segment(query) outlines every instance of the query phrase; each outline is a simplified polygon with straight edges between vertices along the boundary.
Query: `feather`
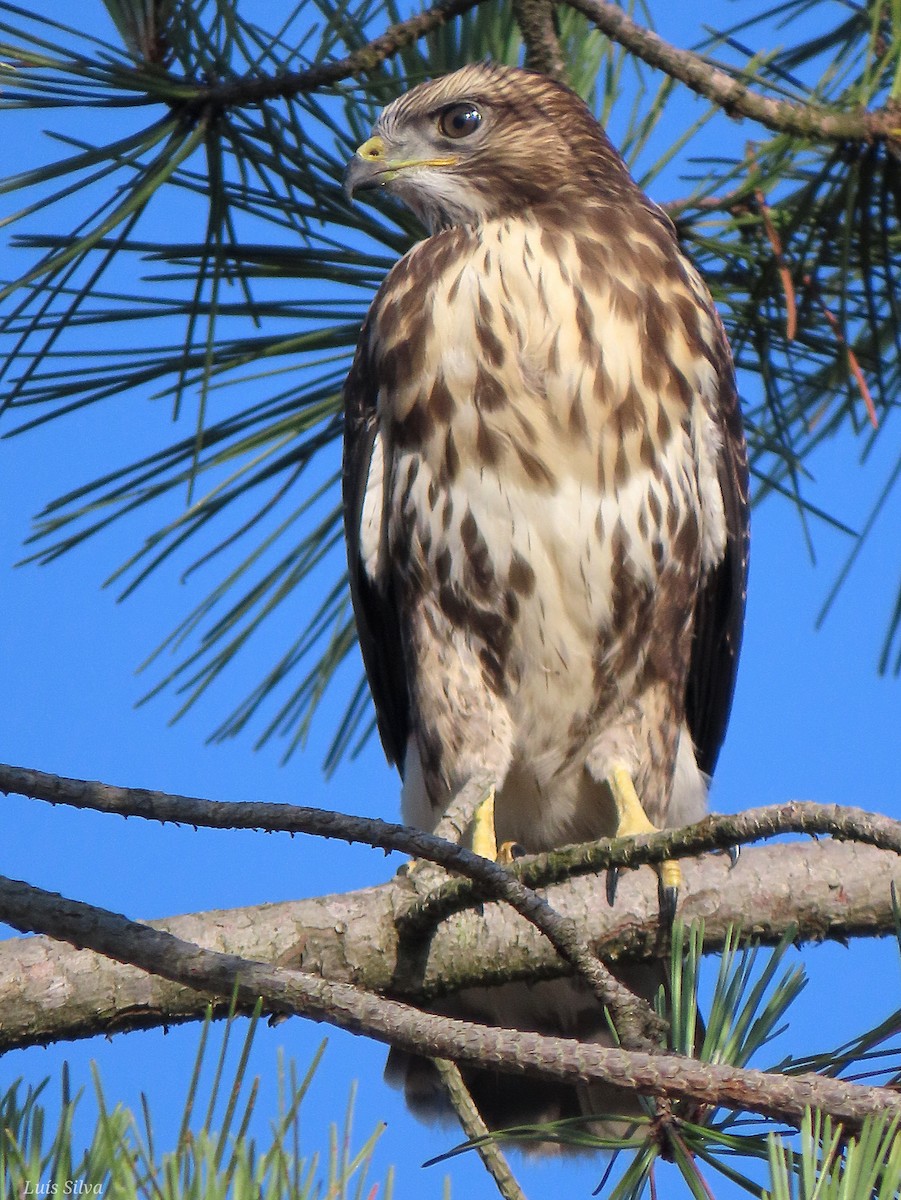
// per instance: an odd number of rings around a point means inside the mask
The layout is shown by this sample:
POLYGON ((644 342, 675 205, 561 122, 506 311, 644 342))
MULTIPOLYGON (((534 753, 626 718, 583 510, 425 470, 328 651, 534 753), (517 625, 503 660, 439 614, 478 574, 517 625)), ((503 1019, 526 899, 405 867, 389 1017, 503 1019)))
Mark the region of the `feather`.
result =
MULTIPOLYGON (((615 833, 621 820, 610 780, 625 770, 652 823, 697 820, 728 720, 741 637, 748 552, 747 463, 730 353, 709 292, 681 251, 669 220, 642 194, 587 107, 569 89, 531 72, 483 64, 419 86, 389 105, 348 172, 348 189, 383 186, 421 217, 433 232, 393 267, 372 305, 347 384, 344 481, 350 580, 360 639, 386 754, 404 771, 404 819, 432 829, 457 790, 478 773, 496 779, 496 834, 534 851, 615 833)), ((528 1027, 604 1037, 603 1013, 576 983, 528 989, 519 986, 458 996, 447 1002, 457 1011, 528 1027)), ((610 1100, 576 1089, 512 1088, 476 1071, 469 1078, 492 1126, 549 1114, 595 1113, 610 1100)), ((423 1083, 423 1070, 405 1058, 404 1073, 413 1092, 423 1083)), ((634 982, 646 995, 655 988, 659 970, 634 982)))

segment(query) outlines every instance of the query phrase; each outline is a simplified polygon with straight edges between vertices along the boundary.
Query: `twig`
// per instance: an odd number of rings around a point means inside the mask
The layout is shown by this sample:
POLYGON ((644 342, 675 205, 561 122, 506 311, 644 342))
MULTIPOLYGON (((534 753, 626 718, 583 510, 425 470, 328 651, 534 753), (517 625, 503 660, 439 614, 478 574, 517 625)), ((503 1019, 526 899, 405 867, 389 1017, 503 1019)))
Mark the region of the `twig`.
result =
MULTIPOLYGON (((739 814, 713 814, 692 826, 624 839, 603 839, 520 859, 508 869, 530 888, 546 886, 581 874, 598 872, 613 866, 632 867, 750 843, 784 833, 828 834, 840 840, 856 841, 901 854, 901 823, 884 816, 849 807, 790 801, 786 805, 748 809, 739 814)), ((450 880, 434 890, 406 915, 404 932, 422 932, 452 914, 478 901, 479 897, 470 884, 462 880, 450 880)))
POLYGON ((0 877, 0 920, 24 931, 36 930, 79 947, 84 947, 195 989, 225 998, 235 992, 240 1003, 249 1008, 261 996, 267 1011, 302 1015, 371 1037, 406 1051, 539 1078, 575 1083, 606 1082, 645 1094, 748 1110, 798 1125, 808 1106, 819 1107, 853 1129, 871 1112, 901 1117, 901 1096, 891 1090, 860 1085, 811 1074, 792 1076, 699 1062, 682 1056, 643 1053, 526 1032, 493 1028, 419 1011, 347 985, 329 983, 317 977, 205 949, 110 912, 0 877))
MULTIPOLYGON (((484 870, 486 861, 464 849, 411 827, 376 819, 353 816, 317 807, 259 802, 221 802, 140 788, 123 787, 56 775, 29 768, 0 764, 0 792, 93 811, 201 827, 309 834, 405 853, 465 874, 461 862, 484 870)), ((632 867, 753 842, 782 833, 828 834, 841 840, 856 841, 901 854, 901 822, 855 807, 793 800, 782 805, 748 808, 737 814, 711 814, 693 825, 629 838, 601 839, 531 857, 516 863, 510 870, 531 887, 556 882, 580 873, 597 872, 613 865, 632 867)), ((501 870, 488 862, 488 874, 501 870)))
POLYGON ((733 215, 747 210, 749 197, 747 186, 743 185, 732 190, 724 195, 689 195, 673 200, 660 202, 659 205, 676 224, 685 223, 685 213, 692 214, 694 210, 700 213, 713 213, 724 212, 733 215))
POLYGON ((185 99, 193 106, 212 104, 219 108, 260 103, 264 101, 320 91, 344 80, 367 74, 402 49, 476 6, 481 0, 439 0, 432 7, 390 27, 384 33, 344 58, 333 62, 319 64, 302 71, 273 76, 251 75, 189 93, 185 99))
MULTIPOLYGON (((451 919, 415 945, 412 961, 392 919, 400 883, 394 881, 355 892, 166 918, 150 924, 177 937, 241 957, 262 960, 420 1005, 465 987, 557 978, 570 970, 540 933, 503 905, 489 904, 451 919)), ((880 936, 895 930, 890 887, 901 878, 901 864, 896 855, 867 846, 826 841, 783 843, 747 850, 733 870, 723 856, 708 855, 684 862, 683 920, 704 920, 706 952, 719 951, 730 928, 738 927, 760 944, 777 944, 790 927, 802 942, 880 936)), ((202 1019, 206 1000, 198 993, 90 953, 38 937, 0 940, 0 1051, 202 1019)), ((614 963, 660 960, 657 878, 650 869, 627 873, 620 881, 615 909, 603 904, 596 876, 588 874, 554 887, 554 908, 575 921, 587 942, 614 963)))
POLYGON ((441 1057, 433 1060, 461 1126, 469 1139, 476 1142, 476 1150, 505 1200, 526 1200, 525 1195, 514 1176, 497 1142, 493 1139, 474 1103, 459 1069, 453 1061, 441 1057))
POLYGON ((819 141, 857 141, 877 138, 897 139, 901 133, 897 112, 887 109, 870 112, 837 112, 806 103, 772 99, 752 90, 747 84, 709 63, 699 54, 674 47, 649 29, 634 22, 623 8, 609 0, 566 0, 570 5, 587 16, 606 36, 624 47, 647 64, 662 71, 723 108, 730 115, 751 118, 773 130, 819 141))
POLYGON ((453 798, 435 828, 432 836, 444 839, 454 844, 462 843, 473 820, 476 811, 489 794, 495 780, 489 775, 477 775, 469 780, 453 798))
POLYGON ((401 825, 300 806, 218 802, 58 777, 32 770, 0 765, 0 791, 13 791, 50 802, 153 819, 222 828, 248 828, 310 833, 404 852, 438 864, 463 875, 478 885, 482 897, 503 900, 543 933, 559 953, 587 981, 602 1004, 608 1007, 623 1046, 651 1048, 657 1044, 663 1032, 663 1024, 644 999, 635 996, 604 967, 581 939, 573 922, 557 914, 546 901, 511 875, 507 869, 460 846, 401 825))
MULTIPOLYGON (((585 14, 605 35, 651 65, 722 107, 730 115, 752 118, 771 129, 821 141, 897 140, 901 134, 897 114, 889 107, 869 112, 839 112, 804 103, 773 99, 752 90, 748 85, 706 61, 701 55, 674 47, 647 28, 635 23, 622 8, 608 0, 565 0, 572 7, 585 14)), ((328 89, 345 80, 367 75, 403 48, 478 5, 481 0, 440 0, 429 9, 395 25, 343 59, 315 65, 305 70, 270 76, 256 74, 201 88, 193 81, 167 75, 160 97, 171 102, 173 96, 190 108, 223 108, 254 104, 328 89)), ((547 14, 529 26, 527 41, 533 60, 555 77, 565 78, 565 63, 548 41, 547 14)), ((546 0, 530 0, 538 8, 549 9, 546 0)))
POLYGON ((527 68, 541 72, 561 82, 567 82, 566 66, 555 27, 554 4, 549 0, 513 0, 513 14, 522 34, 526 49, 525 64, 527 68))

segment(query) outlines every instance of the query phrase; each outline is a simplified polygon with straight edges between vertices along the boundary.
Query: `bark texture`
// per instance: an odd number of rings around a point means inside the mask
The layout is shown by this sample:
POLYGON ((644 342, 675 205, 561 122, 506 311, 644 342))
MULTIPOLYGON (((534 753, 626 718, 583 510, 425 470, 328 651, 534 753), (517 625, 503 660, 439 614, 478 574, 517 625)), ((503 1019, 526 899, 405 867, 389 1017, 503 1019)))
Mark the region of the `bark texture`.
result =
MULTIPOLYGON (((420 1003, 462 986, 510 979, 549 978, 572 970, 533 926, 502 904, 492 903, 451 916, 428 937, 399 940, 394 916, 409 903, 408 884, 399 879, 371 889, 286 903, 174 917, 148 924, 203 947, 316 975, 332 983, 346 983, 383 995, 420 1003)), ((703 917, 709 949, 720 946, 730 923, 770 943, 794 925, 801 941, 883 935, 892 931, 891 885, 901 886, 901 861, 895 854, 863 845, 833 842, 805 842, 746 850, 733 869, 724 855, 682 860, 685 883, 679 910, 685 922, 703 917)), ((0 1050, 199 1019, 209 997, 96 954, 41 937, 0 941, 0 1050)), ((623 872, 613 909, 605 902, 603 878, 587 875, 547 888, 548 899, 563 917, 574 920, 587 941, 609 962, 650 957, 663 951, 659 931, 656 875, 650 867, 623 872)))

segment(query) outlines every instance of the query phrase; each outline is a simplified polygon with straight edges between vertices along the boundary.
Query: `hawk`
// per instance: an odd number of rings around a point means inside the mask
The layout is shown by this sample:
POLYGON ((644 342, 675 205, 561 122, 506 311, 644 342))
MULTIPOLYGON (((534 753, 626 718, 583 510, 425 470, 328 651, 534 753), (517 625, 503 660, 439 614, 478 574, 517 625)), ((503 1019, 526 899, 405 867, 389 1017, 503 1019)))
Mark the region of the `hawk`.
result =
MULTIPOLYGON (((345 389, 344 501, 351 590, 359 638, 385 752, 403 777, 402 808, 407 823, 432 831, 453 798, 474 778, 492 781, 496 836, 530 851, 699 820, 730 710, 743 618, 748 548, 746 453, 729 346, 706 285, 683 254, 668 217, 643 194, 586 105, 568 88, 534 72, 482 63, 418 86, 388 105, 347 168, 346 191, 383 187, 413 211, 430 232, 389 271, 368 313, 345 389)), ((560 1001, 571 981, 535 986, 526 1005, 510 1000, 506 1019, 543 1029, 586 1031, 587 1000, 560 1001)), ((677 864, 663 865, 664 899, 673 905, 679 881, 677 864)), ((510 1117, 515 1084, 487 1117, 495 1126, 510 1117)), ((497 1018, 500 1005, 474 998, 468 1010, 497 1018)), ((540 1108, 545 1117, 585 1110, 554 1101, 540 1108)))

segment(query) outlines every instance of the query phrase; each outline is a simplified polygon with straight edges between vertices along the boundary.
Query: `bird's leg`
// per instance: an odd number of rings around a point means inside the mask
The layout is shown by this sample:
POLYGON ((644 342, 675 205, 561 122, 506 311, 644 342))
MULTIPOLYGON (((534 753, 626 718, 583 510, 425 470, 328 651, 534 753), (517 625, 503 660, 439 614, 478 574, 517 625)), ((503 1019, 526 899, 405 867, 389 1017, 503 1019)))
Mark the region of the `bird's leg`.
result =
POLYGON ((470 843, 473 852, 500 864, 508 867, 518 859, 524 857, 527 852, 519 842, 511 840, 498 844, 495 821, 495 804, 496 788, 492 785, 490 792, 476 809, 472 824, 470 843))
POLYGON ((465 834, 469 831, 469 844, 471 849, 482 857, 508 865, 524 853, 517 842, 506 842, 498 847, 495 824, 495 801, 497 786, 495 778, 487 773, 473 777, 457 792, 434 831, 435 835, 458 844, 463 843, 465 834))
MULTIPOLYGON (((495 825, 495 802, 499 775, 483 767, 465 782, 452 797, 432 834, 456 845, 464 845, 480 856, 507 866, 525 853, 518 843, 508 842, 498 846, 495 825)), ((445 869, 420 859, 412 859, 401 867, 399 873, 415 884, 416 890, 421 894, 447 875, 445 869)))
MULTIPOLYGON (((475 852, 493 860, 496 855, 496 841, 494 829, 494 800, 496 784, 492 776, 485 773, 471 777, 454 795, 437 824, 432 831, 433 835, 457 845, 464 844, 468 830, 472 830, 470 842, 475 852)), ((420 871, 425 864, 415 859, 407 868, 407 872, 420 871)))
POLYGON ((453 797, 440 820, 433 831, 434 835, 457 844, 462 843, 467 831, 474 822, 478 822, 478 812, 484 805, 489 805, 491 830, 493 838, 494 815, 493 810, 496 784, 494 778, 486 773, 471 777, 453 797))
MULTIPOLYGON (((505 843, 498 849, 495 826, 495 806, 496 784, 490 775, 484 774, 470 778, 454 796, 432 834, 455 844, 463 844, 468 830, 470 848, 482 857, 508 865, 522 853, 517 843, 505 843)), ((424 869, 430 865, 423 860, 413 859, 400 870, 409 878, 415 873, 420 882, 428 872, 424 869)))
MULTIPOLYGON (((444 814, 432 832, 436 836, 456 845, 466 845, 479 856, 506 866, 526 853, 518 843, 508 842, 498 847, 495 823, 495 800, 497 785, 494 779, 486 772, 471 778, 454 794, 444 814)), ((412 893, 399 896, 394 915, 400 929, 415 927, 416 935, 435 922, 432 916, 423 921, 423 909, 428 910, 430 895, 449 879, 449 868, 438 865, 428 859, 412 858, 397 871, 412 887, 412 893)))
POLYGON ((498 845, 495 822, 496 782, 486 776, 472 779, 458 792, 435 831, 437 835, 460 843, 463 839, 463 833, 469 828, 469 844, 474 853, 490 860, 509 865, 524 853, 518 843, 511 841, 498 845))
POLYGON ((492 861, 497 860, 498 850, 495 823, 495 789, 493 785, 488 793, 478 805, 473 816, 471 831, 471 847, 473 852, 492 861))
MULTIPOLYGON (((607 779, 616 809, 617 818, 616 837, 631 836, 658 831, 648 818, 640 802, 630 773, 624 766, 614 767, 607 779)), ((666 860, 658 866, 661 890, 661 907, 664 918, 671 923, 675 915, 678 893, 682 882, 681 869, 676 861, 666 860)), ((618 870, 614 867, 608 875, 607 893, 609 902, 613 903, 618 875, 618 870)))
POLYGON ((495 805, 496 787, 492 785, 488 793, 476 808, 471 827, 470 846, 474 853, 507 866, 523 855, 524 851, 517 842, 508 841, 498 845, 495 822, 495 805))

